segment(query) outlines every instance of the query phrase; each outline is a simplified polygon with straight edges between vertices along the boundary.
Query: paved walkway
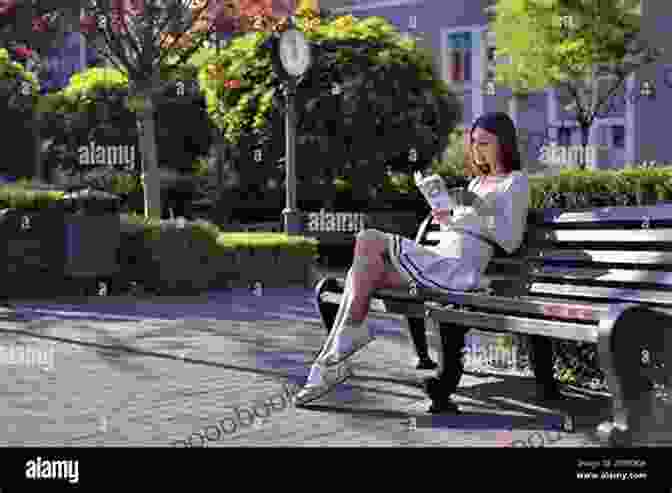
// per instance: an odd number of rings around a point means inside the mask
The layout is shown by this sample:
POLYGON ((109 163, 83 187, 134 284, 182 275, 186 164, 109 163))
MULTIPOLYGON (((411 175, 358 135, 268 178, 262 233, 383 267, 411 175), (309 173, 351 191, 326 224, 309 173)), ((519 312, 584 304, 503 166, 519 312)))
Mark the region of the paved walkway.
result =
MULTIPOLYGON (((562 409, 549 409, 534 404, 532 379, 513 375, 466 373, 457 399, 466 412, 459 420, 431 418, 423 412, 427 405, 419 380, 428 373, 414 370, 415 357, 404 325, 394 318, 375 319, 375 330, 381 336, 353 360, 354 378, 308 409, 283 408, 279 392, 305 381, 310 362, 325 338, 308 290, 267 290, 261 298, 244 291, 222 291, 191 299, 160 298, 150 299, 97 298, 74 304, 18 303, 16 313, 0 314, 0 431, 0 445, 101 446, 168 446, 204 429, 212 439, 207 446, 256 445, 344 446, 359 445, 382 446, 508 446, 513 440, 527 440, 532 433, 560 424, 566 412, 574 416, 577 432, 546 446, 595 446, 590 431, 608 412, 608 401, 605 395, 573 389, 566 393, 571 397, 562 409), (276 409, 247 428, 235 427, 229 419, 238 405, 242 409, 275 396, 276 409), (408 426, 409 417, 415 418, 415 426, 408 426)), ((436 335, 430 335, 430 343, 436 348, 436 335)))

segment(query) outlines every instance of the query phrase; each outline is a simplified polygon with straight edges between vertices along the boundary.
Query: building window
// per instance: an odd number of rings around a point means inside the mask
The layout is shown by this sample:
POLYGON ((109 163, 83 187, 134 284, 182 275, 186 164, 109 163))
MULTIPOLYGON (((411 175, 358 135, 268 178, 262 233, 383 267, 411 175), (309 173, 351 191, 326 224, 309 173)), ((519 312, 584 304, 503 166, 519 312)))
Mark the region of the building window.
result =
POLYGON ((621 149, 625 148, 625 127, 622 125, 616 125, 612 127, 612 141, 613 147, 621 149))
POLYGON ((472 70, 471 65, 472 51, 471 32, 464 33, 453 33, 448 35, 448 58, 450 69, 448 75, 449 81, 454 82, 468 82, 472 80, 472 70))

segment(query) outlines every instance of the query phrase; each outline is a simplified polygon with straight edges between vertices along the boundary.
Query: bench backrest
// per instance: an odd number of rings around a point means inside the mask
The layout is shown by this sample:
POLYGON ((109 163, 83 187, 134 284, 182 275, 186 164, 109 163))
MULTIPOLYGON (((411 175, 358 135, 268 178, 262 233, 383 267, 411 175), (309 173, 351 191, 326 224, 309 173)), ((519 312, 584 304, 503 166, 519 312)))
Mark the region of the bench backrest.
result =
MULTIPOLYGON (((525 241, 519 252, 510 256, 495 255, 487 271, 486 275, 507 275, 512 278, 517 276, 524 283, 526 294, 551 298, 558 297, 598 303, 636 302, 662 306, 672 306, 672 203, 648 207, 614 207, 572 212, 550 209, 530 213, 525 241)), ((428 218, 419 229, 416 241, 421 244, 437 244, 442 234, 439 227, 428 218)))

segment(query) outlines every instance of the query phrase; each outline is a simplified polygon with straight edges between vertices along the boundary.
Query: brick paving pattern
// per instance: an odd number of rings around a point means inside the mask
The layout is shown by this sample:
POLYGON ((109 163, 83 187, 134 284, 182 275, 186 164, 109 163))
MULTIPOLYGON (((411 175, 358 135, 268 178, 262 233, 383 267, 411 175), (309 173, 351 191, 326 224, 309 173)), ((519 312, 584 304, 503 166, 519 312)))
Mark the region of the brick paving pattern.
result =
MULTIPOLYGON (((210 436, 218 434, 212 426, 230 416, 234 406, 248 406, 282 392, 286 383, 303 384, 311 361, 325 337, 312 304, 312 293, 307 290, 270 291, 259 297, 241 291, 223 291, 191 299, 159 298, 149 299, 97 298, 76 304, 16 303, 18 315, 0 313, 0 348, 24 348, 24 355, 5 359, 0 366, 0 431, 0 446, 169 446, 209 426, 210 436), (38 362, 28 360, 27 354, 43 356, 38 362)), ((513 440, 524 440, 534 430, 542 430, 552 417, 557 421, 567 409, 575 416, 577 432, 547 446, 596 446, 589 431, 609 412, 606 396, 577 390, 564 409, 546 409, 534 404, 532 379, 488 373, 468 373, 463 377, 457 399, 465 411, 465 419, 495 417, 511 424, 514 429, 485 429, 456 425, 449 427, 423 426, 427 404, 419 381, 429 373, 415 371, 415 356, 404 325, 392 316, 373 320, 380 337, 353 359, 354 376, 333 393, 305 409, 274 410, 268 418, 207 444, 213 446, 506 446, 513 440), (420 425, 409 429, 408 417, 416 417, 420 425)), ((436 348, 437 338, 433 333, 429 340, 436 348)))

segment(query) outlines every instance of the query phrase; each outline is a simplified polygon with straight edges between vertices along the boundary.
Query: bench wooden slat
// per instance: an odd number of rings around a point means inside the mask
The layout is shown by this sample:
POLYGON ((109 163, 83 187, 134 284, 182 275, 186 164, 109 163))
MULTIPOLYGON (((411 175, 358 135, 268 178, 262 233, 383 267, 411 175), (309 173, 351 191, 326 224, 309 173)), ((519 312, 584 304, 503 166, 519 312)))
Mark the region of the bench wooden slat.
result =
MULTIPOLYGON (((390 300, 395 300, 391 303, 402 303, 424 307, 425 303, 437 303, 467 306, 483 310, 499 311, 511 314, 527 314, 533 316, 543 316, 555 318, 573 318, 578 320, 597 321, 603 315, 607 313, 608 305, 600 304, 574 303, 570 306, 552 299, 526 296, 515 298, 478 293, 460 292, 453 292, 441 290, 420 290, 418 296, 412 296, 407 291, 398 289, 382 289, 375 292, 372 296, 371 308, 375 311, 386 311, 380 308, 380 303, 386 303, 390 300), (561 307, 568 308, 564 312, 561 307)), ((323 301, 331 303, 340 303, 341 293, 326 292, 321 295, 323 301)), ((404 311, 390 310, 397 313, 404 313, 404 311)), ((420 313, 424 319, 424 310, 420 313)))
POLYGON ((622 269, 572 268, 546 265, 542 267, 533 268, 532 273, 532 278, 554 278, 577 282, 586 281, 605 283, 621 283, 626 285, 639 284, 655 285, 660 289, 668 289, 672 288, 672 272, 622 269))
POLYGON ((597 343, 597 326, 585 324, 550 320, 540 320, 499 314, 472 312, 467 312, 446 307, 436 308, 430 310, 430 315, 436 320, 447 323, 458 323, 462 326, 480 329, 487 329, 499 332, 514 332, 593 343, 597 343))
POLYGON ((534 263, 545 262, 571 263, 569 262, 581 263, 585 262, 596 263, 624 264, 665 265, 672 265, 672 252, 644 251, 600 250, 572 250, 550 249, 537 251, 535 256, 529 255, 525 257, 526 261, 534 263))
POLYGON ((652 221, 663 221, 669 224, 672 220, 672 204, 659 204, 655 206, 630 206, 608 207, 599 208, 581 211, 574 211, 570 212, 560 209, 546 209, 542 211, 532 211, 530 215, 530 223, 542 224, 562 224, 569 223, 573 225, 577 223, 605 223, 622 221, 641 222, 644 217, 650 217, 652 221))
POLYGON ((546 228, 537 228, 530 230, 529 235, 531 243, 547 242, 562 243, 612 243, 616 244, 631 243, 667 243, 672 242, 672 229, 667 228, 663 229, 608 229, 602 230, 598 229, 582 230, 561 230, 546 228))
POLYGON ((672 293, 654 290, 640 289, 631 289, 607 287, 595 286, 578 286, 571 284, 556 284, 540 282, 536 282, 531 284, 529 292, 533 295, 555 295, 564 297, 569 299, 584 300, 588 299, 614 302, 630 302, 654 304, 663 306, 668 305, 672 305, 672 293))

